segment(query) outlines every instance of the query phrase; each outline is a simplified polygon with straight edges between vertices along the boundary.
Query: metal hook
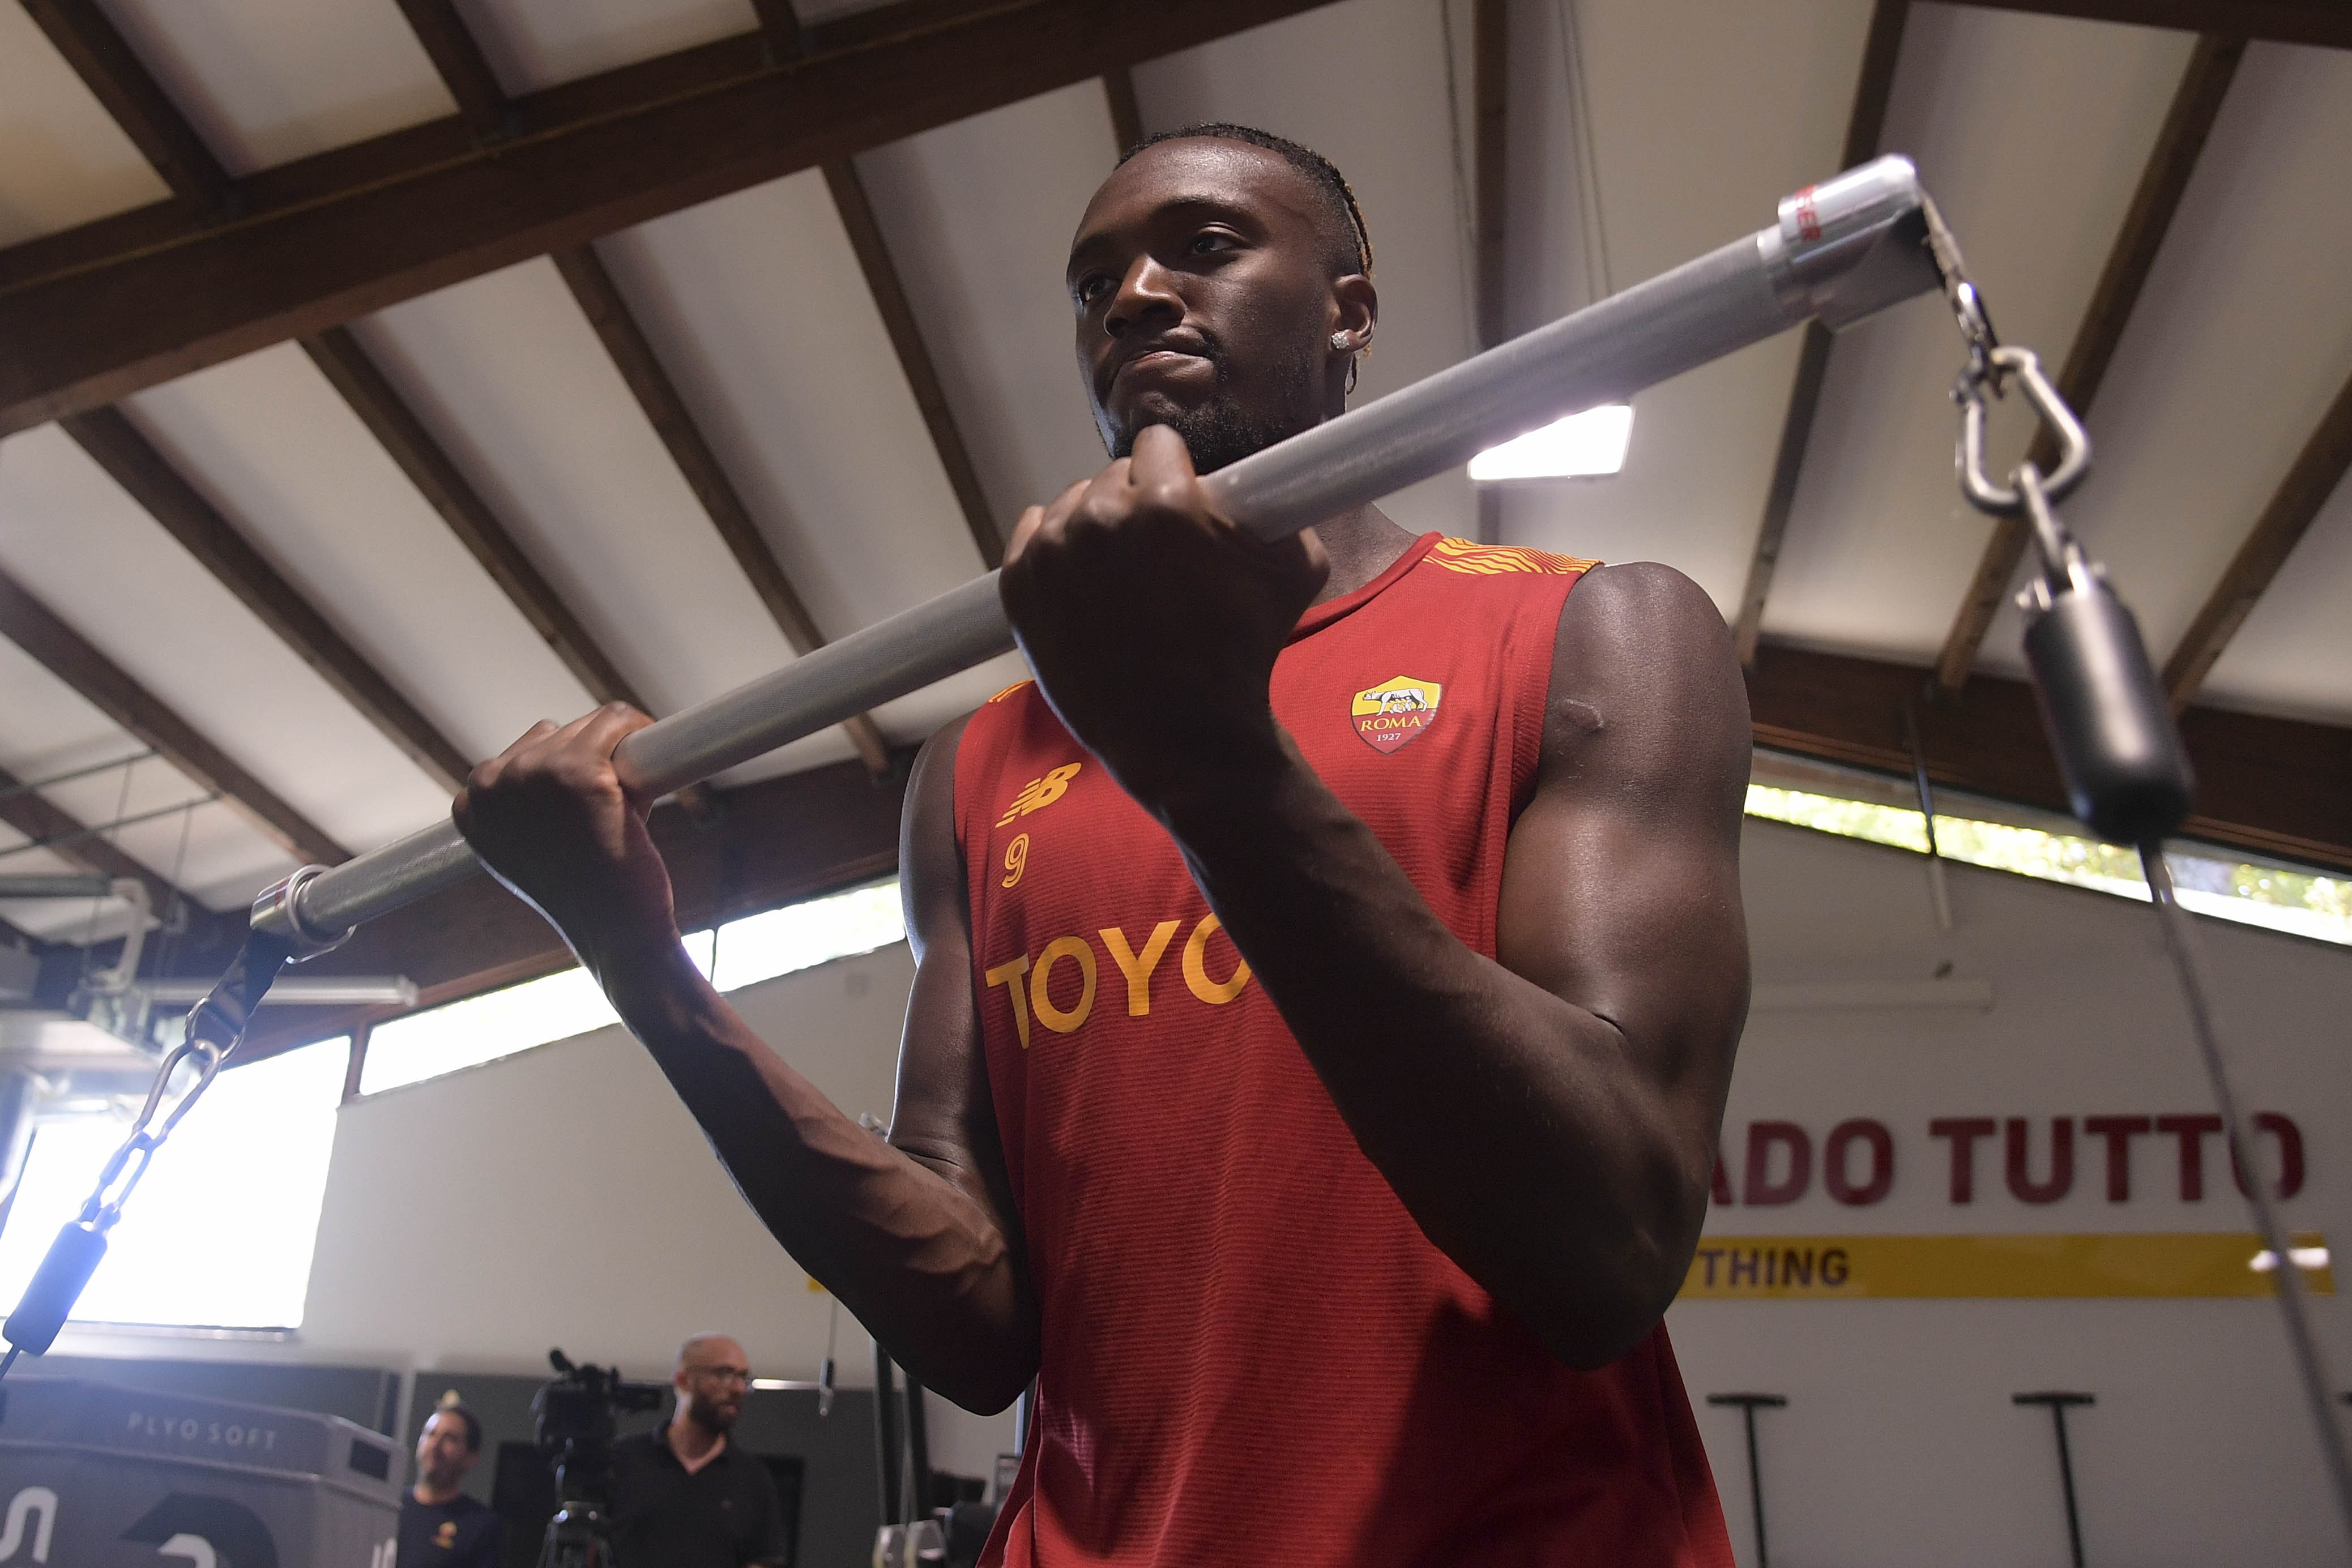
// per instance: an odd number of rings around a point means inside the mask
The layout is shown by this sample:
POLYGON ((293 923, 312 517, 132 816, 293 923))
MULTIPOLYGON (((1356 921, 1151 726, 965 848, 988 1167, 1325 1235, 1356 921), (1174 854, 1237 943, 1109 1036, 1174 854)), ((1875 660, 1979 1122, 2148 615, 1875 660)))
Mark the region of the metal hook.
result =
POLYGON ((1997 485, 1985 474, 1983 452, 1986 413, 1985 388, 1990 384, 1995 396, 2002 395, 1999 380, 2003 372, 2015 372, 2037 414, 2057 437, 2061 452, 2057 468, 2041 478, 2041 488, 2050 501, 2063 500, 2088 474, 2092 446, 2086 432, 2042 371, 2037 356, 2031 350, 2004 344, 1985 355, 1990 369, 1980 375, 1974 365, 1962 375, 1952 394, 1963 412, 1957 465, 1963 492, 1973 507, 1992 516, 2025 516, 2029 504, 2020 488, 1997 485))

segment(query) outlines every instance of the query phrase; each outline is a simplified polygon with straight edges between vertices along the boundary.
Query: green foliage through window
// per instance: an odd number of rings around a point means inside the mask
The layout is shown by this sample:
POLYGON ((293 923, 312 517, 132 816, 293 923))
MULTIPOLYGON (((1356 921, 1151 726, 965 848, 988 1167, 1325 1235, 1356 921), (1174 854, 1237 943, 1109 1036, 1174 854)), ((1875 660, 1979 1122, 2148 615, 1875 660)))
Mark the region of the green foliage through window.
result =
MULTIPOLYGON (((2236 861, 2219 852, 2176 843, 2165 852, 2185 906, 2205 915, 2352 946, 2352 880, 2236 861)), ((2137 899, 2147 898, 2137 852, 2091 839, 1939 813, 1935 820, 1937 850, 1949 860, 2137 899)), ((1918 852, 1928 850, 1925 819, 1917 810, 1763 785, 1748 787, 1747 814, 1918 852)))

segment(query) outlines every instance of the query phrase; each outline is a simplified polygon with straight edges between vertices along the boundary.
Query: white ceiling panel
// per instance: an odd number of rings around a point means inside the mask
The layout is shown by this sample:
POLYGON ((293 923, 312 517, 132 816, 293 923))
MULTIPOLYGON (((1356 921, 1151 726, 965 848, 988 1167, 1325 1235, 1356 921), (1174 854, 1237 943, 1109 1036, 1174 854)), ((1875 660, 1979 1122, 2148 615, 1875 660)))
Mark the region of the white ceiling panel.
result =
MULTIPOLYGON (((1214 120, 1254 125, 1312 147, 1336 164, 1354 190, 1372 240, 1381 310, 1371 353, 1363 362, 1356 401, 1366 401, 1419 380, 1464 358, 1475 348, 1466 199, 1467 152, 1449 138, 1447 51, 1440 7, 1424 0, 1348 0, 1150 63, 1134 73, 1147 130, 1214 120)), ((1465 476, 1453 472, 1385 500, 1382 507, 1407 528, 1465 536, 1475 528, 1475 507, 1465 476)))
MULTIPOLYGON (((2256 44, 2246 54, 2089 418, 2097 466, 2064 515, 2137 613, 2156 661, 2168 656, 2352 371, 2352 296, 2346 257, 2352 255, 2352 54, 2256 44)), ((2284 683, 2275 694, 2248 683, 2260 663, 2232 669, 2237 698, 2308 706, 2311 676, 2291 666, 2272 668, 2284 683)), ((1990 669, 2022 671, 2021 621, 2008 603, 1987 638, 1983 662, 1990 669)), ((2312 618, 2319 646, 2343 647, 2326 623, 2352 619, 2340 613, 2312 618)), ((2339 606, 2352 591, 2352 574, 2325 583, 2339 606)), ((2316 563, 2299 555, 2284 578, 2305 578, 2316 563)), ((2336 712, 2352 711, 2352 691, 2342 691, 2336 712)))
MULTIPOLYGON (((2190 36, 1923 3, 1914 6, 1896 74, 1885 144, 1911 155, 1955 230, 2002 338, 2040 350, 2053 369, 2063 361, 2188 57, 2190 36)), ((1916 660, 1937 651, 1991 526, 1964 505, 1951 477, 1955 413, 1947 393, 1963 354, 1948 311, 1916 300, 1849 330, 1834 351, 1763 624, 1767 632, 1810 643, 1916 660)), ((1994 420, 1993 460, 2012 463, 2029 432, 2025 415, 2003 407, 1994 420)))
POLYGON ((47 426, 11 437, 0 450, 0 563, 50 609, 215 745, 347 847, 362 852, 445 814, 447 798, 148 517, 62 431, 47 426))
POLYGON ((520 94, 757 28, 757 16, 749 0, 457 0, 457 6, 509 95, 520 94))
POLYGON ((2352 723, 2352 616, 2346 607, 2352 602, 2352 480, 2340 485, 2211 671, 2197 700, 2341 725, 2352 723))
POLYGON ((0 246, 51 233, 165 198, 169 190, 21 5, 0 5, 0 246))
MULTIPOLYGON (((1843 141, 1871 9, 1867 0, 1727 7, 1710 0, 1612 0, 1578 6, 1597 191, 1580 191, 1570 47, 1552 0, 1522 0, 1512 7, 1509 252, 1514 328, 1524 330, 1584 305, 1607 284, 1620 290, 1772 222, 1781 196, 1832 172, 1843 141), (1694 123, 1718 128, 1705 137, 1689 133, 1694 123), (1598 231, 1583 214, 1598 206, 1598 231)), ((1640 393, 1625 469, 1608 478, 1537 481, 1506 486, 1505 539, 1603 560, 1664 560, 1691 576, 1732 616, 1743 593, 1800 346, 1793 332, 1640 393)))
POLYGON ((1116 158, 1108 109, 1098 82, 1088 81, 952 124, 859 156, 857 165, 994 516, 1007 520, 1104 467, 1107 458, 1095 429, 1076 360, 1072 305, 1063 280, 1069 246, 1083 209, 1116 158))
POLYGON ((320 5, 312 0, 97 0, 103 10, 223 164, 237 175, 454 113, 456 106, 396 5, 384 2, 320 5))
MULTIPOLYGON (((690 491, 551 263, 541 258, 413 300, 356 325, 354 331, 551 582, 658 713, 669 713, 737 685, 789 661, 792 651, 690 491)), ((848 755, 846 742, 831 733, 799 743, 777 766, 808 766, 848 755)))
POLYGON ((493 756, 540 718, 568 719, 593 706, 592 698, 457 539, 299 348, 283 344, 164 385, 129 400, 136 421, 191 483, 425 716, 473 760, 493 756))
POLYGON ((836 637, 966 581, 984 570, 820 172, 810 171, 616 235, 597 247, 821 630, 836 637))

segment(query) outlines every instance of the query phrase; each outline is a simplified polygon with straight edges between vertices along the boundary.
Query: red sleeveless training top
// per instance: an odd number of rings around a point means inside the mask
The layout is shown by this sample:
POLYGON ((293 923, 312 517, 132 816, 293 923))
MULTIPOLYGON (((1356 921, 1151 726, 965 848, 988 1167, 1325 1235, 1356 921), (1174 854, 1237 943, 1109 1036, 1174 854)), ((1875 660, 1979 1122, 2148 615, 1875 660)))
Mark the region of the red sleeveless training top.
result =
MULTIPOLYGON (((1709 1469, 1663 1326, 1614 1365, 1589 1374, 1565 1368, 1427 1239, 1358 1146, 1279 1015, 1218 925, 1164 831, 1133 803, 1025 683, 991 698, 962 732, 953 772, 959 839, 967 861, 979 1008, 992 1091, 1043 1319, 1035 1426, 983 1563, 1179 1565, 1584 1564, 1729 1568, 1732 1560, 1709 1469)), ((1364 590, 1310 610, 1273 672, 1272 706, 1319 777, 1379 837, 1438 915, 1466 945, 1493 956, 1506 838, 1534 782, 1559 612, 1585 561, 1428 536, 1364 590)))

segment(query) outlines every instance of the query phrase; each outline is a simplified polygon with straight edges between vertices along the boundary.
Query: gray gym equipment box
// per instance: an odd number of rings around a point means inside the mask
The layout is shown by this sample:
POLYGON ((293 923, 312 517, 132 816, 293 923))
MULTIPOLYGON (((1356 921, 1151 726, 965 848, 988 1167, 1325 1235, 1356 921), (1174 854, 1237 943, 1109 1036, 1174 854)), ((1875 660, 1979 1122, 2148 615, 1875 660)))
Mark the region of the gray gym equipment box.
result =
POLYGON ((150 1393, 83 1379, 33 1377, 8 1382, 0 1410, 0 1564, 51 1564, 68 1568, 392 1568, 405 1458, 393 1441, 339 1417, 179 1395, 150 1393))

